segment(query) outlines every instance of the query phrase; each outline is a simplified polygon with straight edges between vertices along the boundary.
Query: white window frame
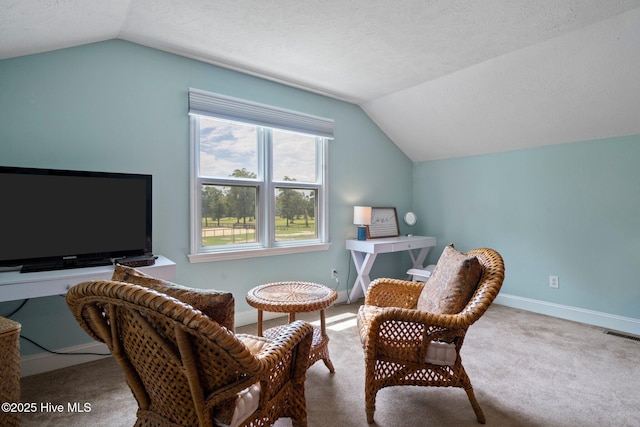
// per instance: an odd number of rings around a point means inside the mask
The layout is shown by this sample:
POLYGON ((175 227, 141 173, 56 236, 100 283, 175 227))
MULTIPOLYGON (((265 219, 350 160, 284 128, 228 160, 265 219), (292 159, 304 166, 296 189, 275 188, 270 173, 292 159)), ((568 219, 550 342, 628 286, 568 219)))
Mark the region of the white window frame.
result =
POLYGON ((189 89, 189 98, 191 161, 190 199, 191 203, 190 213, 191 245, 188 258, 191 263, 227 260, 325 250, 329 249, 328 200, 328 141, 333 138, 333 120, 327 119, 195 89, 189 89), (203 184, 257 186, 258 192, 257 209, 259 213, 260 222, 256 230, 259 235, 255 244, 227 245, 202 248, 201 213, 201 189, 203 184), (199 169, 200 161, 200 149, 199 120, 202 116, 257 126, 259 137, 258 149, 259 169, 258 176, 263 179, 253 180, 209 178, 201 176, 199 169), (271 157, 272 150, 271 128, 302 133, 316 137, 317 182, 309 183, 293 181, 274 181, 271 174, 272 170, 271 157), (315 219, 317 231, 316 239, 278 242, 275 239, 275 187, 317 190, 317 210, 315 219))

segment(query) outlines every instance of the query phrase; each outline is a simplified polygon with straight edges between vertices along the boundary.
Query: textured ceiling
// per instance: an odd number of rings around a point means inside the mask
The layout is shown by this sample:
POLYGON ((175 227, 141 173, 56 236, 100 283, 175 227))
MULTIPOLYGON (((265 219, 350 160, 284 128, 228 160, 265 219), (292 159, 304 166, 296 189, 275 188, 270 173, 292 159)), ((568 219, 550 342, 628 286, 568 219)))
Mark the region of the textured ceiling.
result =
POLYGON ((461 156, 605 137, 640 133, 640 122, 633 114, 639 110, 640 90, 637 77, 640 73, 640 0, 431 0, 108 0, 0 0, 0 59, 118 38, 245 72, 359 104, 385 132, 414 161, 461 156))

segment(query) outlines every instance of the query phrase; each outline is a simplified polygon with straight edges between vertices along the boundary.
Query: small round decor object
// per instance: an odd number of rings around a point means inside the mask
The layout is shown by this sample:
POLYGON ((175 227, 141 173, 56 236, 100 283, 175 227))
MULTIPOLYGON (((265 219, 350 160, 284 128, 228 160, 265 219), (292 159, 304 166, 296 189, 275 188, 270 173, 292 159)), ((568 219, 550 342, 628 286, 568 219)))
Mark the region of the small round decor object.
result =
POLYGON ((416 224, 417 220, 417 219, 416 215, 412 212, 407 212, 404 216, 404 221, 407 225, 412 226, 416 224))

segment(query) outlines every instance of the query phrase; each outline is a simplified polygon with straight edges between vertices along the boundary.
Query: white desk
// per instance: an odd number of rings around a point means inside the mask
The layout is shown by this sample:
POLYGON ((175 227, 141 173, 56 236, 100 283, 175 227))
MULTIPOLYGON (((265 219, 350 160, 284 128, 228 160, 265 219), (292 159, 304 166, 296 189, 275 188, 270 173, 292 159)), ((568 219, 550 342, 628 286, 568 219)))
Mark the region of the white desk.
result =
POLYGON ((381 238, 371 239, 362 241, 353 239, 346 241, 346 249, 351 251, 352 258, 357 272, 357 277, 354 283, 349 299, 350 303, 356 301, 360 296, 364 296, 371 281, 369 275, 377 255, 381 253, 388 253, 404 251, 408 251, 411 257, 413 264, 413 268, 424 268, 423 265, 430 248, 436 245, 436 238, 423 236, 398 236, 400 237, 381 238))
MULTIPOLYGON (((0 272, 0 302, 17 300, 55 295, 64 295, 70 287, 83 281, 100 280, 109 280, 114 272, 114 265, 107 266, 80 268, 62 270, 22 273, 17 271, 5 272, 0 272)), ((174 262, 162 256, 158 256, 154 265, 136 268, 155 277, 171 281, 176 275, 176 266, 174 262)))

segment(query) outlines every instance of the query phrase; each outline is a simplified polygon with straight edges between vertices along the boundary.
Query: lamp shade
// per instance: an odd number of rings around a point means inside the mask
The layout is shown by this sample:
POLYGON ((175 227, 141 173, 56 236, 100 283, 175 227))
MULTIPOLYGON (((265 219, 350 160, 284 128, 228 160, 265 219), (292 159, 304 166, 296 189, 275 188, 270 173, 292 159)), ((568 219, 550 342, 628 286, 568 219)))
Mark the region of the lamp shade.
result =
POLYGON ((354 224, 359 225, 371 225, 371 214, 372 208, 365 206, 354 206, 354 224))

